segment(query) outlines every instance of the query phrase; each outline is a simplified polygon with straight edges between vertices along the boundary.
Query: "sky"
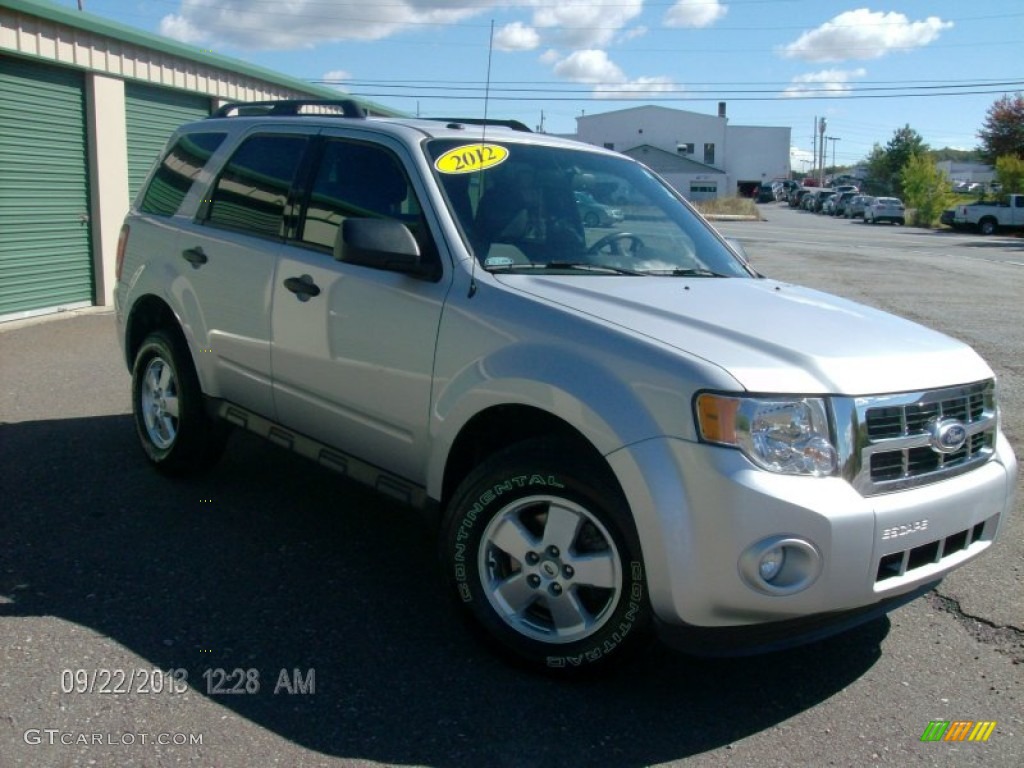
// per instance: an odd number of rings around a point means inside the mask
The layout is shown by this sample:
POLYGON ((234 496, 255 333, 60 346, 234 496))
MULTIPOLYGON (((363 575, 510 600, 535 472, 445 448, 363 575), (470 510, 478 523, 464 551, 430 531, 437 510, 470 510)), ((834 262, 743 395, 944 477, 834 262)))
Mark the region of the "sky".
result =
MULTIPOLYGON (((725 100, 730 124, 791 127, 794 171, 808 167, 816 118, 826 118, 827 164, 851 165, 866 157, 875 143, 886 144, 896 129, 909 124, 932 147, 975 148, 988 109, 1002 94, 1024 91, 1024 4, 1019 0, 838 1, 828 0, 81 0, 90 13, 309 81, 330 85, 394 109, 424 116, 512 118, 552 133, 575 133, 575 117, 649 104, 710 114, 725 100)), ((78 0, 57 0, 60 5, 75 8, 78 0)))

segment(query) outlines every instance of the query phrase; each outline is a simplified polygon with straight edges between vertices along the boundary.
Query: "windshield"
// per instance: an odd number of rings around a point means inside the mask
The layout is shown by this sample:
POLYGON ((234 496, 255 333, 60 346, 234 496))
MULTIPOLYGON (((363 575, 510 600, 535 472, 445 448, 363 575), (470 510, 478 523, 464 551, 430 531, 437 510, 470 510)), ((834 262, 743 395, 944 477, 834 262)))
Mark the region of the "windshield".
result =
POLYGON ((426 144, 437 178, 467 245, 486 270, 506 272, 543 270, 586 275, 622 274, 751 277, 741 261, 660 181, 643 166, 627 158, 582 150, 498 141, 483 144, 436 139, 426 144))

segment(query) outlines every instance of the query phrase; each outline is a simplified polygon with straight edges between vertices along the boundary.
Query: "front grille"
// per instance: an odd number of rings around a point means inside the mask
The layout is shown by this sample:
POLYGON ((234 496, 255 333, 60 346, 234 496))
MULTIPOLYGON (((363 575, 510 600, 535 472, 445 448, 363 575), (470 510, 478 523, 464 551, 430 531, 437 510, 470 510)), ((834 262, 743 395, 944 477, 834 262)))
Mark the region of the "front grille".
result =
POLYGON ((967 470, 988 460, 994 451, 997 426, 994 383, 987 381, 965 386, 925 392, 862 398, 856 400, 859 463, 853 481, 858 490, 869 495, 936 481, 967 470), (942 446, 940 435, 943 425, 961 425, 967 435, 965 441, 954 450, 942 446))
POLYGON ((880 559, 876 575, 876 583, 883 582, 888 579, 898 578, 925 566, 940 563, 946 558, 968 549, 974 543, 983 540, 986 522, 981 522, 969 529, 963 530, 941 539, 922 544, 911 549, 885 555, 880 559))

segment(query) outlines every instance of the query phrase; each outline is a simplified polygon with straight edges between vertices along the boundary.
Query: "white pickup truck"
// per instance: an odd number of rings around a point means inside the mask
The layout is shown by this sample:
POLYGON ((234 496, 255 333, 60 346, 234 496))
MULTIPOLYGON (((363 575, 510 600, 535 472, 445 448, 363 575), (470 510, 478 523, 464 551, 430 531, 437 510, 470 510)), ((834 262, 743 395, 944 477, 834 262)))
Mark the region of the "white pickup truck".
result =
POLYGON ((981 234, 988 235, 994 234, 999 228, 1019 228, 1024 227, 1024 194, 1010 194, 1004 204, 980 203, 960 205, 955 208, 952 223, 954 228, 963 229, 970 227, 976 227, 981 234))

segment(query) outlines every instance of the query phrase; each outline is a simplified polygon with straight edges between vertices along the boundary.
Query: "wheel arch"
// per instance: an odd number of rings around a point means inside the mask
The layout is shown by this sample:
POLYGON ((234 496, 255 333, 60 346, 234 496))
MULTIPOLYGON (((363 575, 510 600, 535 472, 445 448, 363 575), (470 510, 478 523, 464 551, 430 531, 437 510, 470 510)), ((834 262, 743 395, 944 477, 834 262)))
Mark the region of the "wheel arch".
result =
POLYGON ((139 349, 146 338, 155 331, 162 330, 178 335, 184 343, 185 336, 178 318, 168 304, 157 295, 148 294, 141 297, 134 303, 128 316, 125 328, 125 340, 124 349, 126 361, 129 371, 133 366, 139 349))
POLYGON ((991 225, 991 232, 995 232, 998 228, 999 224, 997 218, 992 216, 984 216, 979 219, 977 226, 979 232, 986 233, 987 225, 991 225))
POLYGON ((561 442, 575 451, 578 458, 602 470, 607 481, 613 483, 621 491, 616 475, 599 450, 582 432, 562 418, 535 406, 523 404, 503 404, 492 406, 476 414, 465 423, 455 438, 445 460, 440 491, 441 510, 445 508, 461 481, 471 469, 495 454, 515 444, 532 439, 543 438, 561 442))

